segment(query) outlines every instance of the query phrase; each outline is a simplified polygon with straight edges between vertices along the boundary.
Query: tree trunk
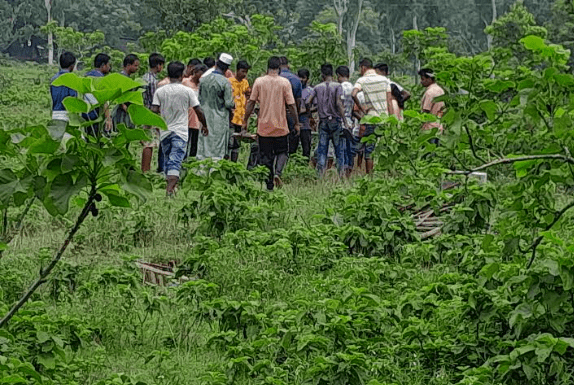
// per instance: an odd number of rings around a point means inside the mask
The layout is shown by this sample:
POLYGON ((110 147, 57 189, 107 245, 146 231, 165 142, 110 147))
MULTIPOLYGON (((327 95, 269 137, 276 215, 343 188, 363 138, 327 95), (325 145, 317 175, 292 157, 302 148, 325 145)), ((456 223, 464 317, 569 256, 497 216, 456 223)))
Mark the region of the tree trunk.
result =
MULTIPOLYGON (((492 10, 492 22, 490 23, 494 23, 496 21, 497 17, 497 13, 496 0, 491 0, 492 10)), ((487 46, 488 50, 491 50, 492 46, 493 39, 492 35, 488 34, 487 35, 487 46)))
POLYGON ((341 37, 343 36, 343 24, 345 15, 348 9, 348 0, 333 0, 333 3, 338 20, 337 21, 337 26, 338 32, 341 37))
POLYGON ((359 24, 361 18, 362 10, 363 0, 359 0, 357 8, 357 14, 352 26, 347 32, 347 47, 348 63, 350 72, 353 73, 355 68, 354 51, 356 44, 356 36, 359 24))
MULTIPOLYGON (((49 30, 48 35, 48 63, 49 65, 53 65, 54 52, 53 37, 53 32, 49 30)), ((45 5, 47 12, 47 21, 49 25, 52 21, 51 13, 52 5, 52 0, 45 0, 45 5)))

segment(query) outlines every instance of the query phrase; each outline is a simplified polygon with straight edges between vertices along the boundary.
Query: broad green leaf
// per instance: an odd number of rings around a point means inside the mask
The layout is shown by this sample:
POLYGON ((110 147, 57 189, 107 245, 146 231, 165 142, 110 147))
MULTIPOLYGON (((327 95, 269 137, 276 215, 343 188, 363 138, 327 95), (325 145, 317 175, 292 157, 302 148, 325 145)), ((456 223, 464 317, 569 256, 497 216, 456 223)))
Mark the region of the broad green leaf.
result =
POLYGON ((47 128, 49 133, 52 138, 53 139, 57 141, 61 141, 62 138, 65 132, 66 132, 67 122, 58 120, 53 120, 48 124, 47 128))
MULTIPOLYGON (((46 208, 50 211, 50 204, 56 209, 56 213, 63 215, 68 211, 70 198, 78 193, 82 188, 86 186, 87 182, 85 178, 79 179, 74 183, 71 175, 68 173, 56 176, 49 187, 50 191, 48 196, 49 204, 46 208)), ((54 216, 54 213, 50 213, 54 216)))
POLYGON ((11 374, 0 379, 0 384, 27 384, 28 382, 27 380, 15 374, 11 374))
POLYGON ((144 175, 136 171, 130 170, 124 180, 122 184, 122 188, 126 191, 138 197, 143 200, 147 199, 152 190, 152 186, 150 182, 146 179, 144 175))
POLYGON ((158 127, 165 130, 168 127, 162 117, 154 113, 145 107, 135 104, 133 104, 128 107, 128 112, 133 123, 137 125, 145 125, 149 126, 158 127))
POLYGON ((143 105, 143 99, 142 90, 135 90, 137 91, 133 91, 127 92, 118 97, 114 102, 118 104, 128 103, 132 103, 140 105, 143 105))
POLYGON ((130 200, 125 197, 119 195, 116 191, 112 190, 101 190, 101 192, 105 194, 108 198, 109 201, 112 206, 119 207, 131 207, 130 200))
POLYGON ((56 365, 56 362, 54 354, 50 353, 44 353, 37 356, 37 361, 47 369, 55 369, 56 365))
POLYGON ((140 141, 149 141, 150 139, 149 135, 148 134, 145 130, 141 129, 129 129, 122 125, 121 124, 118 128, 122 135, 126 140, 127 142, 140 141))
POLYGON ((97 90, 92 92, 92 95, 98 100, 99 104, 102 104, 109 101, 115 100, 122 93, 121 89, 105 89, 103 90, 97 90))
POLYGON ((46 136, 38 139, 28 147, 28 154, 54 154, 60 147, 60 141, 52 139, 52 137, 46 136))
POLYGON ((121 89, 122 93, 141 87, 142 85, 141 83, 137 82, 130 78, 118 73, 114 73, 106 76, 102 78, 98 78, 94 79, 94 92, 105 90, 112 90, 121 89))
POLYGON ((52 84, 54 86, 64 86, 72 89, 78 92, 83 94, 91 92, 92 87, 91 86, 91 78, 84 78, 80 77, 73 73, 67 73, 58 77, 52 84))
POLYGON ((43 343, 51 339, 51 337, 47 332, 43 331, 37 331, 36 336, 39 343, 43 343))
POLYGON ((63 103, 67 111, 71 113, 88 113, 90 110, 90 106, 84 101, 75 97, 66 97, 63 101, 63 103))
POLYGON ((496 118, 496 114, 498 111, 498 107, 494 101, 490 100, 487 100, 480 102, 480 107, 486 114, 489 120, 493 120, 496 118))

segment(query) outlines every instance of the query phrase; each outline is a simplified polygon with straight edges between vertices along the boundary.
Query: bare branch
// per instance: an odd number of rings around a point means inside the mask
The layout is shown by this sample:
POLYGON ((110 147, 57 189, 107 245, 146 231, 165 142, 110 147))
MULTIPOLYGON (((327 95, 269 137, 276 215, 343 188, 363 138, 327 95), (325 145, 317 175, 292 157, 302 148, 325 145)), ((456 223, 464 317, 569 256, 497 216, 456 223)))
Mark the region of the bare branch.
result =
POLYGON ((539 155, 532 155, 524 156, 513 158, 504 158, 498 159, 488 163, 482 165, 473 169, 464 171, 452 171, 448 174, 456 174, 467 175, 472 173, 484 170, 497 165, 504 164, 509 164, 521 161, 536 160, 561 160, 569 164, 574 164, 574 159, 573 157, 560 154, 543 154, 539 155))

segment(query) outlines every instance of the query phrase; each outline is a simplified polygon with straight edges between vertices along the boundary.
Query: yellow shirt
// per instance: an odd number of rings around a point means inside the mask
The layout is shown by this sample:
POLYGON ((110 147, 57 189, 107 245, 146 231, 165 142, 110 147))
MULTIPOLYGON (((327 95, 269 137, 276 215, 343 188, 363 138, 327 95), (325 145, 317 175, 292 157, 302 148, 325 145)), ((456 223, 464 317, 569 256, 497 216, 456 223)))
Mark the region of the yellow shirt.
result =
POLYGON ((235 104, 235 111, 233 116, 232 123, 238 125, 242 125, 245 112, 246 105, 247 99, 245 94, 249 89, 249 84, 246 78, 241 81, 239 81, 234 77, 228 79, 231 84, 233 92, 233 96, 235 104))

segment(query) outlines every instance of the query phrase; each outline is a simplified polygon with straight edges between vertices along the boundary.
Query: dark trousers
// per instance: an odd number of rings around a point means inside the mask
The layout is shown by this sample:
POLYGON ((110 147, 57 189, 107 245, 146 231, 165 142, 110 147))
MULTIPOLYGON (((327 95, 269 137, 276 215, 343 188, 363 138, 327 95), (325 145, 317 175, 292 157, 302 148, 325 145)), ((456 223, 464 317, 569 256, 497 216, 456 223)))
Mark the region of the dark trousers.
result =
POLYGON ((298 149, 299 145, 299 141, 300 139, 298 134, 296 133, 295 128, 295 120, 288 112, 287 115, 287 120, 289 131, 290 132, 288 136, 289 146, 289 152, 288 150, 289 155, 296 153, 298 149))
POLYGON ((186 156, 186 158, 191 157, 196 157, 197 153, 197 149, 199 133, 199 129, 189 128, 188 129, 188 150, 186 156))
POLYGON ((269 176, 267 180, 267 190, 273 190, 274 184, 274 175, 281 176, 288 159, 289 144, 288 135, 285 136, 277 137, 265 137, 259 136, 258 140, 260 159, 260 165, 263 165, 269 169, 269 176))
POLYGON ((312 134, 311 130, 305 129, 307 130, 301 130, 300 135, 300 140, 302 148, 303 156, 307 158, 310 158, 311 149, 312 145, 312 134))

